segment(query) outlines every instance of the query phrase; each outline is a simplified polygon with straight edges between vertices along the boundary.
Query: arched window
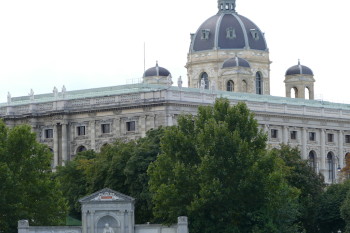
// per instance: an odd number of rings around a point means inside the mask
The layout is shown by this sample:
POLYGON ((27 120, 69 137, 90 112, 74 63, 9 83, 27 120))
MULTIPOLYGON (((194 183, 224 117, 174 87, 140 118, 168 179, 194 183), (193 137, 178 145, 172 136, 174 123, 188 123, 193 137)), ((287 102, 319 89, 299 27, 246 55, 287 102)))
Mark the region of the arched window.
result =
POLYGON ((77 151, 77 153, 82 152, 88 150, 83 146, 79 146, 77 149, 76 153, 77 151))
POLYGON ((230 79, 227 83, 227 91, 233 92, 234 90, 234 82, 231 80, 230 79))
POLYGON ((291 98, 298 98, 298 89, 295 87, 294 86, 291 90, 291 98))
POLYGON ((310 99, 310 91, 308 87, 305 87, 305 99, 310 99))
POLYGON ((247 83, 244 79, 242 82, 242 92, 247 92, 248 89, 247 84, 247 83))
POLYGON ((333 183, 335 180, 335 176, 334 161, 334 157, 332 153, 330 151, 327 155, 327 163, 328 173, 328 177, 329 181, 333 183))
POLYGON ((258 94, 262 95, 263 93, 263 81, 262 74, 259 72, 257 72, 256 75, 256 94, 258 94))
POLYGON ((199 85, 201 88, 202 84, 202 80, 204 81, 205 87, 203 88, 208 89, 209 89, 209 83, 208 74, 205 72, 201 74, 201 76, 199 85))
POLYGON ((316 153, 314 151, 310 151, 309 154, 309 164, 312 169, 316 172, 317 172, 317 168, 316 153))

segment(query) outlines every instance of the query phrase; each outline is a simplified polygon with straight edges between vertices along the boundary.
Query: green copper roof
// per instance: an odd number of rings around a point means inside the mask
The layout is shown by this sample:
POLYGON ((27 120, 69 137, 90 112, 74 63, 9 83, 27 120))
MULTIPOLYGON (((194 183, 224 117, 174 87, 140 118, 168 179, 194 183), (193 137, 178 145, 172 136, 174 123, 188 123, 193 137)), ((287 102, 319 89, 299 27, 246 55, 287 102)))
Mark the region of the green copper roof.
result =
MULTIPOLYGON (((55 99, 54 93, 34 95, 34 100, 31 100, 29 96, 15 97, 11 99, 12 101, 9 105, 11 106, 26 105, 32 103, 41 103, 57 101, 89 98, 107 96, 121 95, 123 94, 140 93, 163 90, 180 91, 186 93, 202 93, 217 95, 217 97, 222 97, 234 100, 248 102, 257 102, 266 103, 264 102, 279 104, 285 104, 299 106, 321 107, 326 108, 337 109, 350 110, 350 105, 348 104, 335 103, 331 102, 315 100, 311 100, 264 95, 260 95, 254 94, 233 92, 221 91, 202 90, 197 88, 181 88, 174 86, 169 87, 160 85, 145 84, 141 83, 139 84, 121 85, 117 86, 96 88, 72 91, 65 91, 64 98, 60 91, 55 99)), ((0 107, 8 106, 8 103, 0 103, 0 107)))

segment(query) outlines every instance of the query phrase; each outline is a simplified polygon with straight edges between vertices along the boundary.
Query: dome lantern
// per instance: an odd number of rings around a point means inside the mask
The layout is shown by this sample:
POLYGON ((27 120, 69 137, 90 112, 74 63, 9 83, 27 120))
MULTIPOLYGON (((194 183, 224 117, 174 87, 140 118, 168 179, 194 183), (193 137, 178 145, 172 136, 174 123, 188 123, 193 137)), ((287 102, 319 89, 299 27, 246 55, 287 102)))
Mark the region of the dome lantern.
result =
POLYGON ((229 13, 235 12, 236 2, 236 0, 218 0, 218 5, 219 13, 226 12, 231 12, 229 13))

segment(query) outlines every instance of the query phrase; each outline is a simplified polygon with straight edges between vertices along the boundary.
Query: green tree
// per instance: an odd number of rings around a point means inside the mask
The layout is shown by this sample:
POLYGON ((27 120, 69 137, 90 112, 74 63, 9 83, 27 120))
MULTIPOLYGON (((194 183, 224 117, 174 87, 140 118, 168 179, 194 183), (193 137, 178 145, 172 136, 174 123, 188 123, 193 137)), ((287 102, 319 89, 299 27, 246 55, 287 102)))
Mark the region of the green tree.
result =
MULTIPOLYGON (((341 216, 345 223, 345 228, 343 232, 348 233, 350 233, 350 191, 348 191, 345 199, 342 203, 340 209, 341 216)), ((348 180, 347 180, 345 185, 350 185, 348 184, 350 181, 348 180)))
POLYGON ((324 179, 322 175, 315 172, 308 164, 308 162, 302 159, 300 152, 297 148, 293 148, 287 145, 281 145, 281 149, 273 149, 271 153, 273 153, 284 161, 285 165, 289 168, 289 172, 286 177, 290 185, 300 190, 299 200, 300 212, 297 222, 300 226, 301 230, 304 229, 308 232, 312 233, 317 232, 317 210, 318 204, 322 194, 325 187, 324 179))
POLYGON ((298 213, 298 190, 289 186, 285 178, 285 172, 286 168, 282 160, 266 151, 266 135, 260 130, 254 116, 242 102, 232 108, 227 99, 218 99, 213 107, 209 106, 199 107, 197 116, 183 115, 179 117, 178 126, 173 126, 166 131, 161 143, 162 152, 154 163, 150 165, 148 172, 150 176, 150 189, 153 194, 154 214, 157 219, 169 224, 176 222, 176 217, 182 215, 189 215, 191 232, 297 232, 293 224, 298 213))
POLYGON ((347 216, 346 215, 346 206, 342 203, 347 203, 346 198, 349 192, 350 188, 350 182, 345 182, 343 183, 330 185, 322 195, 319 201, 319 205, 317 209, 318 213, 317 217, 319 232, 324 233, 332 232, 336 232, 340 229, 343 232, 346 224, 344 220, 341 215, 341 206, 343 210, 343 217, 347 216))
POLYGON ((147 171, 149 164, 155 160, 160 150, 160 139, 163 135, 164 129, 160 128, 158 129, 147 131, 146 137, 131 141, 118 140, 114 143, 103 147, 100 153, 96 153, 89 151, 81 153, 72 161, 67 163, 67 166, 59 168, 57 178, 62 182, 63 193, 68 197, 70 208, 70 215, 78 219, 81 214, 80 209, 79 198, 99 190, 106 187, 110 188, 135 198, 136 202, 135 218, 137 223, 144 223, 152 219, 152 206, 150 194, 148 188, 148 179, 147 171))
POLYGON ((81 206, 78 200, 90 193, 89 172, 94 164, 96 156, 95 152, 91 150, 88 151, 81 152, 72 160, 67 162, 65 166, 58 167, 55 176, 56 180, 57 178, 61 184, 61 189, 68 202, 69 212, 70 216, 76 219, 81 219, 81 206))
POLYGON ((48 225, 63 224, 66 213, 66 203, 60 190, 59 185, 52 177, 50 162, 52 155, 47 146, 37 143, 35 133, 31 133, 31 128, 25 125, 17 126, 12 129, 8 129, 0 119, 0 178, 2 182, 0 189, 0 201, 1 205, 0 212, 0 232, 4 232, 8 233, 17 232, 17 221, 21 219, 28 219, 31 225, 48 225))

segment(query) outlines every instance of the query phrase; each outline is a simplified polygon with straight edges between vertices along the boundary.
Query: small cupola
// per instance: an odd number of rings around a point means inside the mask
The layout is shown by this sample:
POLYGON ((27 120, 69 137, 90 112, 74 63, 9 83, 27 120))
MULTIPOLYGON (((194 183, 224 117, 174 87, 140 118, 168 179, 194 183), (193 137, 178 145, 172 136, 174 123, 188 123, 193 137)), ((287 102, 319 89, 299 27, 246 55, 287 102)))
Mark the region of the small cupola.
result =
POLYGON ((285 74, 285 79, 286 97, 293 98, 314 99, 314 83, 315 81, 313 72, 309 67, 302 65, 301 66, 300 60, 299 60, 297 65, 293 66, 288 69, 287 70, 285 74))
POLYGON ((157 66, 148 69, 144 72, 143 77, 143 82, 149 84, 154 84, 169 85, 169 84, 171 81, 171 74, 168 70, 164 68, 159 66, 157 60, 156 65, 157 66))

